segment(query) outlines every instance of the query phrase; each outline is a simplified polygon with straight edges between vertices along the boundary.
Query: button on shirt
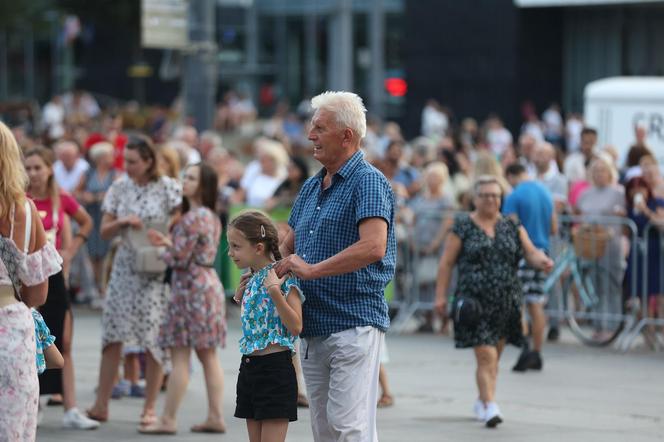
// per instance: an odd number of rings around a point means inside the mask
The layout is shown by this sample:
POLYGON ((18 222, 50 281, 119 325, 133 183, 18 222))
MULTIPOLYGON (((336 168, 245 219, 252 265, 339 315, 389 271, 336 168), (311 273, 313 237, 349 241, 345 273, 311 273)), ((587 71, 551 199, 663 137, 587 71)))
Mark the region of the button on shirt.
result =
POLYGON ((383 331, 389 327, 388 309, 384 297, 384 289, 394 276, 396 257, 396 240, 394 232, 394 195, 388 181, 382 173, 365 161, 362 151, 357 151, 332 178, 330 187, 323 191, 324 168, 305 182, 294 204, 289 221, 295 235, 295 253, 309 264, 315 264, 331 257, 359 241, 359 225, 362 220, 375 217, 384 219, 388 224, 387 251, 382 259, 352 273, 299 282, 307 300, 303 305, 303 337, 325 336, 358 326, 373 326, 383 331))

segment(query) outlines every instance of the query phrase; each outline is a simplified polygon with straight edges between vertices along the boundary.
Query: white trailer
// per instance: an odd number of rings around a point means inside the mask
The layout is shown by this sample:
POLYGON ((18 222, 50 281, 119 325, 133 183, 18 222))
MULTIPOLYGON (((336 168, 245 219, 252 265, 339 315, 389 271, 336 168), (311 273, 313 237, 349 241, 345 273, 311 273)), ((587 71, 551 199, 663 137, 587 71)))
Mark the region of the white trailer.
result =
POLYGON ((635 141, 635 125, 643 125, 647 130, 647 136, 646 143, 658 159, 660 166, 664 165, 664 77, 615 77, 598 80, 590 83, 586 86, 584 93, 584 118, 587 126, 593 127, 598 130, 598 147, 610 145, 616 148, 619 153, 619 165, 623 165, 627 153, 630 147, 635 141))

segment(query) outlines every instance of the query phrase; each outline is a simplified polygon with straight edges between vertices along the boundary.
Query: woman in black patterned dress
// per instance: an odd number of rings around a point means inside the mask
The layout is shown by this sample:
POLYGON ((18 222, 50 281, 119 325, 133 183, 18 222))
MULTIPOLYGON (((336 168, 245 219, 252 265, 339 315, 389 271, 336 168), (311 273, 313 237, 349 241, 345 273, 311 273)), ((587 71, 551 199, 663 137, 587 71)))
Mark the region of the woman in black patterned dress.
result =
POLYGON ((457 348, 473 348, 477 363, 476 378, 479 395, 474 407, 475 416, 489 427, 494 427, 503 420, 494 399, 500 355, 506 343, 521 346, 523 337, 521 327, 521 288, 517 276, 518 262, 522 256, 532 266, 549 272, 554 263, 543 253, 533 246, 525 230, 517 221, 500 216, 501 187, 495 177, 482 176, 474 184, 474 212, 458 216, 446 241, 445 248, 438 271, 435 306, 439 313, 446 313, 446 295, 453 267, 458 264, 458 282, 455 296, 471 297, 478 301, 483 309, 478 324, 471 327, 464 324, 455 324, 455 344, 457 348))

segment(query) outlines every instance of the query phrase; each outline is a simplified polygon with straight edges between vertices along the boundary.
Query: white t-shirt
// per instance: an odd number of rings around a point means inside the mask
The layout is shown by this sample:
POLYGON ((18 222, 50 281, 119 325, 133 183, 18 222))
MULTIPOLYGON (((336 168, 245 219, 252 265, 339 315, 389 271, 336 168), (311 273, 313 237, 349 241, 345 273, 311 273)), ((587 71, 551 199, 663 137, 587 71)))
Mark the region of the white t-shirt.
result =
POLYGON ((242 185, 246 192, 246 204, 251 207, 258 208, 262 208, 267 200, 273 196, 277 188, 282 182, 284 178, 270 176, 260 173, 253 176, 253 179, 246 183, 246 186, 242 185))
POLYGON ((90 167, 87 161, 81 158, 78 158, 72 170, 67 170, 64 166, 62 162, 58 160, 54 163, 53 170, 56 181, 59 187, 63 190, 69 193, 73 192, 78 185, 82 176, 90 167))
POLYGON ((500 156, 512 145, 513 138, 510 132, 506 128, 502 127, 495 129, 490 129, 487 134, 487 139, 491 150, 495 155, 500 156))

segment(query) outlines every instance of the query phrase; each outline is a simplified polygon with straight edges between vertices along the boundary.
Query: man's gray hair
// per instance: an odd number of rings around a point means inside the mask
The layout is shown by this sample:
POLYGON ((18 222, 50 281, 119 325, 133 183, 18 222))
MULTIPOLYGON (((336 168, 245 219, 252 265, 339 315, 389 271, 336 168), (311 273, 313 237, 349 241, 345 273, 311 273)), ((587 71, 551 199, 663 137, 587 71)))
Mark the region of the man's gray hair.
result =
POLYGON ((343 128, 350 128, 355 134, 359 135, 359 139, 365 138, 366 132, 366 110, 361 97, 354 93, 342 91, 327 91, 312 98, 311 102, 311 106, 314 112, 320 109, 325 110, 334 114, 336 119, 337 124, 343 128))

